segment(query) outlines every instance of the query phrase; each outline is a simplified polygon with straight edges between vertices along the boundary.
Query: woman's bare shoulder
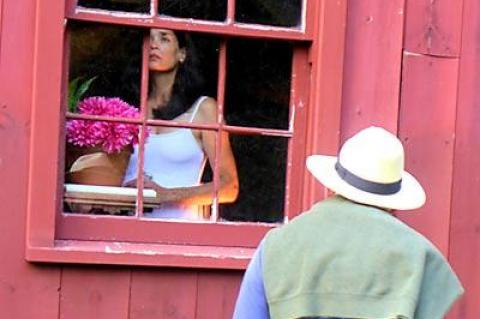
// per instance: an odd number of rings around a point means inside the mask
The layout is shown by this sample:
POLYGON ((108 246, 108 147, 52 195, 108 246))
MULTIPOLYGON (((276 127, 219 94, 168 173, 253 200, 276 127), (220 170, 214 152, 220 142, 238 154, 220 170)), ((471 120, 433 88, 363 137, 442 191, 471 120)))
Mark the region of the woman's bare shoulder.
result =
POLYGON ((198 110, 195 121, 197 122, 204 123, 214 123, 216 122, 217 110, 217 104, 216 100, 211 97, 206 97, 201 103, 198 110))

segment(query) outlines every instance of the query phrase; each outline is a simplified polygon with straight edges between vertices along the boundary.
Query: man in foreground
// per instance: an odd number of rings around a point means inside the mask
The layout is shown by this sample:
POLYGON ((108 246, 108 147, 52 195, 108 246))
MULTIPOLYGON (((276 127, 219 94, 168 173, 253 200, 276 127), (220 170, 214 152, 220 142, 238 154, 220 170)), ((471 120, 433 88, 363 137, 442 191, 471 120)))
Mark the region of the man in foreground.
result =
POLYGON ((283 227, 270 231, 260 244, 244 276, 234 314, 234 319, 342 318, 382 319, 442 319, 452 304, 463 292, 460 282, 441 253, 424 237, 394 217, 390 210, 406 210, 420 208, 425 203, 425 194, 422 187, 413 176, 404 171, 404 152, 402 144, 394 135, 379 127, 371 127, 361 131, 344 143, 338 157, 315 155, 307 158, 307 169, 325 186, 336 194, 314 205, 310 210, 283 227))

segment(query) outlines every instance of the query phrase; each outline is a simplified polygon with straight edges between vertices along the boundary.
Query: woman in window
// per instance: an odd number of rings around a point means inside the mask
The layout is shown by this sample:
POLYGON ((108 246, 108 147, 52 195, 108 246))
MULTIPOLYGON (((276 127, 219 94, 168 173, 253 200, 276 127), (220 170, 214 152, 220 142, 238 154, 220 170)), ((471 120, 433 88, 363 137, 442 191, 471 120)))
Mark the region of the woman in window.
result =
MULTIPOLYGON (((200 183, 205 163, 207 159, 212 167, 215 159, 216 132, 183 128, 155 127, 150 129, 150 134, 145 144, 144 161, 144 187, 154 189, 157 193, 157 199, 159 206, 150 213, 145 213, 146 217, 165 218, 204 219, 201 206, 212 204, 214 191, 213 182, 200 183)), ((216 123, 217 105, 213 98, 202 95, 203 80, 198 70, 197 57, 188 35, 184 33, 165 29, 152 29, 150 33, 151 39, 149 59, 150 85, 147 104, 149 118, 206 124, 216 123)), ((221 153, 219 159, 219 202, 233 202, 238 194, 238 175, 227 132, 221 136, 221 153)), ((125 186, 136 187, 137 180, 138 146, 136 146, 129 163, 124 181, 125 186)))

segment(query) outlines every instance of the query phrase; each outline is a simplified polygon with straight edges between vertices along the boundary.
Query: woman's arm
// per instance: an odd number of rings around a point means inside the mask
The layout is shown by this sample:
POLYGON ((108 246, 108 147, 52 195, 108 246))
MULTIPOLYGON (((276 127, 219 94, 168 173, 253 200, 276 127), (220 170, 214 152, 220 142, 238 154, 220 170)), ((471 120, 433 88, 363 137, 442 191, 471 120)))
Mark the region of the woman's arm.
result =
MULTIPOLYGON (((144 187, 149 188, 153 188, 157 193, 157 197, 158 203, 171 202, 177 202, 185 204, 207 205, 212 204, 214 196, 214 181, 196 186, 173 188, 166 188, 154 183, 152 180, 145 179, 144 187)), ((238 195, 239 186, 236 166, 229 140, 228 133, 224 132, 221 136, 221 153, 219 159, 219 185, 218 198, 220 203, 225 203, 234 202, 238 195)), ((217 110, 217 105, 215 100, 211 98, 206 98, 199 107, 195 120, 196 123, 207 124, 211 124, 216 122, 217 110)), ((204 130, 195 133, 200 138, 201 146, 206 154, 213 171, 215 160, 216 132, 204 130)), ((128 186, 135 186, 136 181, 128 182, 128 186)))

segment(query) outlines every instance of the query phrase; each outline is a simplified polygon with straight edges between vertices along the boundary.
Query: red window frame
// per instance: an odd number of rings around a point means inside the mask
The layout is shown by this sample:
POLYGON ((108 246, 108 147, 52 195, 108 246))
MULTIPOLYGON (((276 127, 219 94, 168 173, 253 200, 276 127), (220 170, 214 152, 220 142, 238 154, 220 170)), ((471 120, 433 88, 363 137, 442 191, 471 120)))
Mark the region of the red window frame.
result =
MULTIPOLYGON (((267 132, 272 135, 289 137, 285 207, 285 214, 287 221, 297 215, 315 199, 322 196, 322 189, 304 173, 304 160, 307 154, 318 152, 334 153, 338 147, 344 32, 346 13, 346 1, 305 0, 303 28, 267 28, 233 22, 235 1, 229 0, 226 23, 214 23, 159 17, 154 14, 127 16, 95 13, 91 10, 77 10, 75 0, 53 3, 48 0, 38 0, 36 25, 32 112, 32 124, 26 252, 29 261, 52 262, 124 264, 243 269, 246 265, 254 249, 265 233, 275 225, 263 223, 201 223, 149 221, 115 217, 67 216, 61 213, 63 177, 59 170, 63 148, 62 137, 66 111, 62 105, 65 88, 64 56, 66 19, 70 19, 129 25, 199 31, 219 34, 290 40, 300 43, 294 49, 292 65, 291 103, 294 112, 293 123, 288 131, 241 128, 221 124, 211 125, 187 125, 191 127, 212 129, 231 132, 267 132)), ((220 114, 223 106, 223 86, 225 82, 225 47, 221 46, 220 55, 218 102, 220 114)), ((153 13, 159 4, 154 0, 153 13)))

